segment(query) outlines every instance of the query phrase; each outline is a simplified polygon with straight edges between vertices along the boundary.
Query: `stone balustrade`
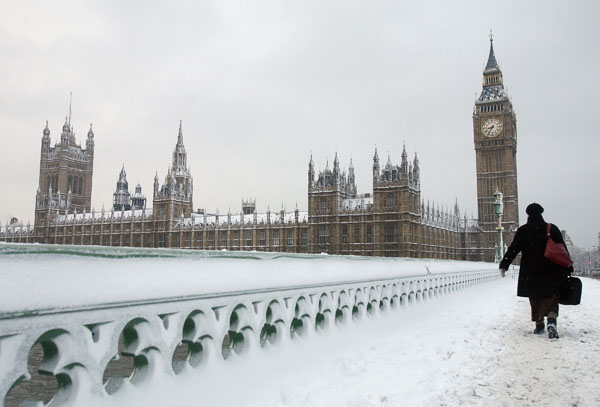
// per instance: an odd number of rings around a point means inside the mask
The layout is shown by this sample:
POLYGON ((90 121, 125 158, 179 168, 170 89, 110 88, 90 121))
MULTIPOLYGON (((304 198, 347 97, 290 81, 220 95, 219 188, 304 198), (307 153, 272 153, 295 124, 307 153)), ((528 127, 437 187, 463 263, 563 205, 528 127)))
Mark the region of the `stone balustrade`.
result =
POLYGON ((0 406, 89 405, 88 400, 103 400, 145 382, 160 383, 160 377, 178 375, 186 370, 207 369, 219 363, 289 341, 298 341, 319 333, 325 334, 333 325, 352 324, 381 314, 405 312, 418 303, 474 285, 498 278, 497 268, 492 264, 474 271, 435 273, 423 273, 395 278, 367 279, 233 291, 116 302, 109 303, 0 313, 0 406))

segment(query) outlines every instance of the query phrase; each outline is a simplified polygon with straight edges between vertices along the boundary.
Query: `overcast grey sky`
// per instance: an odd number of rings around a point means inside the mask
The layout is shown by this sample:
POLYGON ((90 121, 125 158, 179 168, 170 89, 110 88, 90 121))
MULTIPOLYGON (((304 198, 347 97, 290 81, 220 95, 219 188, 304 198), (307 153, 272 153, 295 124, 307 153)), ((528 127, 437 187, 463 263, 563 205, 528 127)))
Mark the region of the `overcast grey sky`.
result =
POLYGON ((494 48, 517 114, 520 221, 525 222, 525 206, 534 200, 546 207, 546 218, 569 232, 576 246, 597 246, 600 220, 598 181, 600 58, 598 19, 600 2, 516 1, 256 1, 137 1, 3 1, 0 17, 0 129, 4 148, 0 149, 0 220, 4 223, 13 216, 33 222, 42 131, 48 119, 53 144, 57 141, 68 110, 69 92, 73 92, 72 123, 81 144, 92 122, 96 141, 92 202, 96 209, 110 208, 119 171, 124 163, 131 191, 139 181, 151 203, 153 178, 157 170, 162 184, 176 142, 179 119, 183 120, 184 140, 194 181, 194 208, 239 212, 242 197, 256 197, 258 209, 307 208, 307 165, 312 151, 317 171, 338 152, 343 168, 353 157, 359 192, 370 192, 372 159, 375 144, 384 162, 389 151, 393 162, 399 164, 403 141, 411 157, 416 150, 420 158, 422 197, 451 207, 457 198, 461 209, 477 216, 475 160, 471 114, 476 96, 481 90, 482 72, 489 52, 489 29, 494 31, 494 48))

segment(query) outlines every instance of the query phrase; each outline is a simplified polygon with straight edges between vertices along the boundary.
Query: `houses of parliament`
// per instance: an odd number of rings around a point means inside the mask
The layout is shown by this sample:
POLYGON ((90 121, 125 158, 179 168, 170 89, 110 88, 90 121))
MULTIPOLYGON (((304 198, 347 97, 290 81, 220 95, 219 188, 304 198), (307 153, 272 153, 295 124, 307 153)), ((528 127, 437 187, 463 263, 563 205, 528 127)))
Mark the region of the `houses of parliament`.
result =
POLYGON ((518 201, 516 155, 517 140, 516 117, 511 101, 504 88, 503 77, 490 39, 489 57, 484 70, 481 94, 475 102, 472 114, 476 164, 478 220, 461 216, 457 203, 449 210, 424 202, 421 197, 420 166, 417 155, 409 158, 404 147, 399 164, 394 164, 388 156, 384 163, 375 148, 372 165, 372 192, 358 194, 352 160, 343 169, 336 154, 332 165, 317 173, 311 156, 308 164, 307 179, 308 210, 257 212, 255 200, 243 200, 239 212, 222 214, 193 209, 193 179, 188 167, 182 126, 180 122, 170 167, 162 183, 156 173, 152 194, 152 205, 150 209, 139 185, 130 193, 124 167, 120 172, 113 197, 113 208, 96 212, 91 207, 95 137, 92 127, 88 131, 85 146, 78 144, 68 116, 63 126, 59 142, 52 146, 48 123, 43 130, 38 190, 36 196, 34 225, 10 224, 0 229, 0 241, 58 244, 180 248, 222 250, 245 250, 373 256, 389 256, 490 261, 494 259, 494 248, 498 238, 498 219, 493 209, 494 194, 497 189, 503 192, 504 210, 502 221, 504 240, 510 242, 518 225, 518 201))

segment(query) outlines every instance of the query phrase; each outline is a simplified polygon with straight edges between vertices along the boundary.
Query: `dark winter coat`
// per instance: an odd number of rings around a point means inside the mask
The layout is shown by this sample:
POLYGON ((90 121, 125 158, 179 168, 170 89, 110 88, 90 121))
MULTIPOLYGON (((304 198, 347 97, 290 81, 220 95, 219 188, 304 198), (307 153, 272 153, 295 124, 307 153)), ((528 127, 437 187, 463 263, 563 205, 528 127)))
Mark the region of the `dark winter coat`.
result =
MULTIPOLYGON (((518 297, 549 297, 556 293, 572 269, 563 268, 549 261, 544 255, 546 243, 547 224, 540 215, 530 215, 527 223, 518 229, 510 246, 500 264, 499 268, 507 269, 518 253, 522 253, 517 292, 518 297)), ((553 241, 564 245, 563 237, 558 227, 552 224, 550 233, 553 241)))

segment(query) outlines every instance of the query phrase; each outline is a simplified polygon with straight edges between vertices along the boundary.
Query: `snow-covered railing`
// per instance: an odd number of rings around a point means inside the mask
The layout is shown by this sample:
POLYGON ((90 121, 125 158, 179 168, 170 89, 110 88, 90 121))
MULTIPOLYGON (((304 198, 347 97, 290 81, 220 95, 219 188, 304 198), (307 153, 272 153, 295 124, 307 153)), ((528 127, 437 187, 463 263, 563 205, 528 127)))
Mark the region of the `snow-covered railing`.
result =
POLYGON ((496 265, 485 263, 405 259, 370 259, 350 257, 140 249, 2 244, 0 248, 0 390, 0 406, 18 406, 23 399, 39 400, 26 405, 42 406, 53 400, 52 405, 91 405, 134 386, 149 382, 159 385, 162 378, 213 366, 244 354, 326 332, 334 325, 357 323, 362 319, 403 312, 421 302, 499 277, 496 265))

